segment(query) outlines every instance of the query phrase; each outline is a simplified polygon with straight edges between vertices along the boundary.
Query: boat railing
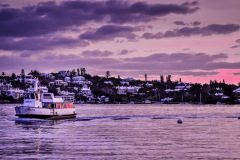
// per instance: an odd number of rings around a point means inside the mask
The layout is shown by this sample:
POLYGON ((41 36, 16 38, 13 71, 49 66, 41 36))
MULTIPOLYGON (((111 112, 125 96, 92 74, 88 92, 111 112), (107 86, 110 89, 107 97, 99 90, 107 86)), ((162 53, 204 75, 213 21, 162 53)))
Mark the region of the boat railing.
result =
POLYGON ((65 109, 74 108, 74 104, 71 102, 65 102, 61 103, 43 103, 43 108, 54 109, 65 109))

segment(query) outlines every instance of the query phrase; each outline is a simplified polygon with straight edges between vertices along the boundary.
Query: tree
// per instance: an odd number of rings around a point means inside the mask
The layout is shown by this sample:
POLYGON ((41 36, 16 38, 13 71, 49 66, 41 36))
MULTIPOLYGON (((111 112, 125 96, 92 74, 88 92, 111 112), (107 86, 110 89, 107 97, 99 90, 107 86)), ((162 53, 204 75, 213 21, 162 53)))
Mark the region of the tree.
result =
POLYGON ((23 69, 22 68, 21 72, 20 76, 21 74, 21 79, 24 84, 25 82, 25 70, 23 69))
POLYGON ((166 78, 167 83, 171 83, 172 82, 171 79, 171 75, 168 75, 166 78))
POLYGON ((5 76, 6 75, 5 72, 2 72, 2 76, 5 76))
POLYGON ((147 73, 145 73, 144 78, 145 76, 145 81, 147 81, 147 73))
POLYGON ((74 68, 71 73, 73 75, 71 76, 76 76, 76 70, 74 68))
POLYGON ((73 72, 70 72, 70 81, 73 82, 73 72))
POLYGON ((80 76, 80 70, 81 69, 77 68, 77 75, 80 76))
POLYGON ((110 75, 110 71, 106 71, 106 78, 108 79, 109 78, 111 74, 110 75))
POLYGON ((160 82, 163 83, 164 83, 164 76, 162 74, 160 77, 160 82))
POLYGON ((40 76, 40 72, 37 70, 31 70, 29 74, 33 76, 34 77, 39 77, 40 76))
POLYGON ((86 69, 84 68, 79 69, 81 70, 81 76, 84 76, 86 73, 86 69))
POLYGON ((12 79, 16 79, 16 74, 14 73, 12 73, 11 77, 12 79))

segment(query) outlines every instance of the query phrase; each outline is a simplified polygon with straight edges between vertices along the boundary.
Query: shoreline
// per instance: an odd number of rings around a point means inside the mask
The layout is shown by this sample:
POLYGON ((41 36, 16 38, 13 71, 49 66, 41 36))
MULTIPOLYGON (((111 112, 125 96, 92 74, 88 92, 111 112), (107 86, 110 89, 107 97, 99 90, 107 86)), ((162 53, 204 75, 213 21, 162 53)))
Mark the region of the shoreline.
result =
MULTIPOLYGON (((97 105, 131 105, 129 104, 134 105, 153 105, 157 104, 162 105, 177 105, 181 104, 190 105, 197 105, 195 106, 200 105, 232 105, 230 106, 236 105, 240 105, 240 104, 237 103, 233 104, 222 103, 216 104, 210 104, 204 103, 206 104, 192 103, 74 103, 74 105, 86 105, 84 104, 90 105, 88 104, 97 105)), ((0 106, 2 104, 21 104, 23 103, 17 102, 0 102, 0 106)))

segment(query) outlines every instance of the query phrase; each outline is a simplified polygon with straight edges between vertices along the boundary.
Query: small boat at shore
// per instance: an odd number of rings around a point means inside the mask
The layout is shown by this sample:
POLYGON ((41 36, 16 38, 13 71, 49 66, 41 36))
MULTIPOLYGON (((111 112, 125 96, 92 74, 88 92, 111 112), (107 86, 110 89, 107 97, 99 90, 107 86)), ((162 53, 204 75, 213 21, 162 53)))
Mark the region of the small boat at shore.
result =
POLYGON ((21 118, 30 118, 49 119, 53 119, 51 120, 60 119, 65 119, 74 118, 76 117, 76 113, 75 108, 73 102, 64 102, 63 98, 59 97, 55 97, 53 93, 47 93, 41 92, 39 88, 38 87, 38 79, 36 79, 34 85, 33 91, 29 91, 25 93, 24 94, 24 102, 21 106, 17 106, 15 107, 16 115, 17 116, 21 118))

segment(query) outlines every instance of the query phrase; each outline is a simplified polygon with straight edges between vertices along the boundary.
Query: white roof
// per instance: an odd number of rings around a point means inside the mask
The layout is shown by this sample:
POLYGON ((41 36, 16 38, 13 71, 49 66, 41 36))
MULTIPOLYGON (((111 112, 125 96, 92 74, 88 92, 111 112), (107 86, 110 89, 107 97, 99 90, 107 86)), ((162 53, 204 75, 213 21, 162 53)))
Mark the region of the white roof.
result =
POLYGON ((171 89, 166 89, 165 92, 173 92, 175 90, 171 89))
POLYGON ((215 93, 215 96, 224 96, 224 94, 222 93, 215 93))
POLYGON ((119 89, 140 89, 142 87, 136 86, 119 86, 115 88, 119 89))
POLYGON ((85 86, 80 89, 83 91, 90 90, 90 88, 85 86))
POLYGON ((240 87, 236 89, 232 92, 239 93, 240 93, 240 87))
POLYGON ((55 82, 63 82, 63 80, 55 80, 55 82))
POLYGON ((7 91, 11 92, 15 92, 22 93, 25 91, 18 88, 13 88, 7 91))

